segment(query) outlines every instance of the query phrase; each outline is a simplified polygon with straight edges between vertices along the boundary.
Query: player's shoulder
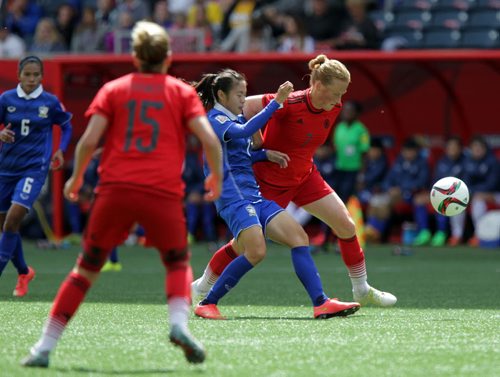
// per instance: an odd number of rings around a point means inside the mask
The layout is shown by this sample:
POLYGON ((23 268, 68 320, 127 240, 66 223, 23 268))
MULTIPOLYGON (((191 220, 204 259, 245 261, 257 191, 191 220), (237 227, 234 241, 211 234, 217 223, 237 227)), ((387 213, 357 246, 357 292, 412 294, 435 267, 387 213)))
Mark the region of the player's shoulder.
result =
POLYGON ((15 96, 17 96, 17 92, 15 88, 13 89, 11 89, 7 90, 0 94, 0 98, 2 99, 6 99, 15 96))
POLYGON ((208 111, 207 116, 209 120, 212 124, 224 124, 230 121, 231 121, 230 117, 223 112, 219 110, 215 109, 212 109, 208 111))
POLYGON ((300 91, 295 91, 290 94, 287 100, 287 104, 290 105, 305 104, 307 101, 307 90, 298 90, 300 91))

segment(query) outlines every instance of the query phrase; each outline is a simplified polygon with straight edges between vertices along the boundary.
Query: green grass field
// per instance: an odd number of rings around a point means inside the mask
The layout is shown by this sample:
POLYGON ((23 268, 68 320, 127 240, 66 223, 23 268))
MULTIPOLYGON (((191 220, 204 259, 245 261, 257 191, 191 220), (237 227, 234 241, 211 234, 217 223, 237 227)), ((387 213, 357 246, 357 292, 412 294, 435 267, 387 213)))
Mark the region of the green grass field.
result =
MULTIPOLYGON (((40 251, 26 244, 27 261, 37 269, 37 278, 31 283, 29 296, 17 300, 11 296, 16 276, 14 268, 9 265, 0 280, 0 376, 217 376, 259 377, 318 376, 426 376, 474 376, 500 376, 500 251, 462 248, 450 249, 419 248, 413 256, 393 256, 391 246, 366 248, 370 284, 396 294, 399 299, 397 306, 389 309, 363 308, 351 317, 325 320, 312 320, 312 310, 307 295, 294 274, 288 252, 282 248, 270 245, 267 259, 247 276, 220 304, 221 311, 230 318, 226 321, 210 321, 194 318, 190 322, 191 331, 205 344, 208 354, 206 362, 200 366, 192 366, 185 362, 182 352, 168 342, 167 314, 163 290, 163 269, 154 250, 124 247, 120 249, 124 271, 104 273, 88 295, 85 303, 67 329, 52 357, 49 370, 23 369, 18 363, 38 337, 58 286, 73 264, 78 250, 40 251)), ((326 291, 331 296, 351 301, 350 284, 341 256, 331 253, 314 256, 326 291)), ((199 276, 210 256, 203 245, 193 247, 193 264, 195 275, 199 276)))

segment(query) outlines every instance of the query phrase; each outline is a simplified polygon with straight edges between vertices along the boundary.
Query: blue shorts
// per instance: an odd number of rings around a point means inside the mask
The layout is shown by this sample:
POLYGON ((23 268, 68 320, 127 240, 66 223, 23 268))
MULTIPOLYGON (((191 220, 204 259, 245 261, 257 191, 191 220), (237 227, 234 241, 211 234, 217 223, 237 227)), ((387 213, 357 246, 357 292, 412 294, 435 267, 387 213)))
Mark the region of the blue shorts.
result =
POLYGON ((263 234, 265 235, 265 228, 271 219, 284 209, 273 201, 263 199, 262 201, 255 203, 244 200, 234 204, 229 205, 222 209, 219 214, 224 220, 231 231, 235 239, 237 239, 240 232, 251 227, 256 225, 262 227, 263 234))
POLYGON ((12 203, 14 203, 22 206, 29 210, 38 197, 46 179, 46 174, 35 173, 31 172, 27 172, 21 175, 12 177, 0 177, 0 213, 7 213, 12 203))

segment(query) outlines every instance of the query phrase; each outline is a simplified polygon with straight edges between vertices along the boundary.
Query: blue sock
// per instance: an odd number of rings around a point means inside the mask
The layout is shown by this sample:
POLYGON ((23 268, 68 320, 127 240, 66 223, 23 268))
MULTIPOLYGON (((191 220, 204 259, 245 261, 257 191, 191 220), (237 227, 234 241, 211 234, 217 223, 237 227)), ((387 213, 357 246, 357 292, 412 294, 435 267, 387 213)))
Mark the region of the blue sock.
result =
POLYGON ((186 203, 186 214, 187 228, 189 233, 193 235, 196 233, 197 222, 199 214, 199 207, 197 204, 191 203, 186 203))
POLYGON ((115 246, 111 252, 109 258, 110 262, 114 263, 118 263, 119 262, 118 258, 117 249, 115 246))
POLYGON ((146 235, 144 227, 143 227, 139 224, 137 227, 135 232, 138 237, 144 237, 146 235))
POLYGON ((0 239, 0 275, 1 275, 6 266, 13 256, 17 245, 17 241, 18 233, 16 233, 5 231, 2 235, 0 239))
POLYGON ((436 226, 438 231, 441 231, 446 233, 448 229, 448 218, 445 216, 437 214, 436 217, 436 226))
POLYGON ((417 224, 419 230, 422 230, 429 229, 428 218, 428 214, 426 205, 416 205, 414 208, 414 212, 415 220, 417 224))
POLYGON ((21 236, 17 233, 17 241, 15 250, 11 260, 18 272, 18 274, 26 274, 29 272, 28 267, 24 258, 21 236))
POLYGON ((211 289, 206 298, 200 303, 201 305, 212 304, 217 304, 219 300, 233 288, 234 288, 241 278, 245 274, 254 267, 243 254, 232 261, 224 270, 213 287, 211 289))
POLYGON ((307 291, 314 306, 322 305, 328 298, 323 291, 322 284, 318 271, 309 251, 309 246, 299 246, 291 249, 292 262, 296 273, 303 285, 307 291))
POLYGON ((71 233, 80 234, 82 233, 82 222, 81 217, 82 215, 81 210, 79 204, 75 203, 68 203, 67 209, 68 215, 68 220, 70 225, 71 233))

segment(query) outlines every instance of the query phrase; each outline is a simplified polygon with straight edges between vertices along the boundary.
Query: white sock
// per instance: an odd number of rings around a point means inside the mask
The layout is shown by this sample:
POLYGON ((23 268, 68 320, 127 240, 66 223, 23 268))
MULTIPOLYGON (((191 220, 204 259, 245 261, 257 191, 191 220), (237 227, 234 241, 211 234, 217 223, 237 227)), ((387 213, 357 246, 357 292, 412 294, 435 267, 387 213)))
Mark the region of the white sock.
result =
POLYGON ((349 274, 353 288, 353 292, 360 295, 364 295, 368 292, 370 287, 367 282, 367 277, 365 261, 363 261, 356 265, 348 266, 349 274))
POLYGON ((53 317, 49 317, 43 328, 41 337, 37 343, 32 347, 32 353, 43 352, 49 352, 53 350, 56 346, 58 341, 62 334, 66 326, 66 325, 61 322, 53 317))
POLYGON ((203 274, 198 283, 197 288, 200 293, 205 296, 210 290, 213 286, 217 280, 219 276, 213 272, 209 266, 207 266, 203 274))
POLYGON ((169 321, 171 329, 175 324, 183 329, 187 330, 188 319, 191 306, 188 299, 184 297, 173 297, 168 300, 169 321))

